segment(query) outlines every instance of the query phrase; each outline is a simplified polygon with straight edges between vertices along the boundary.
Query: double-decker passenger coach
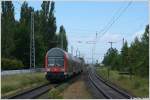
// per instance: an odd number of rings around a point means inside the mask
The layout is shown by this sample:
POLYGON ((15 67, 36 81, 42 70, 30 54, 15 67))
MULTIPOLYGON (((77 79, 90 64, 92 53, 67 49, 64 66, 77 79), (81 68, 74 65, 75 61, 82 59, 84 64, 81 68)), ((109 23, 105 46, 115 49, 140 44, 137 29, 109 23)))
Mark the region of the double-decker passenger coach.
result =
POLYGON ((76 57, 73 56, 62 49, 58 48, 53 48, 51 49, 46 53, 45 60, 46 75, 46 79, 51 81, 52 80, 63 80, 67 78, 73 76, 71 75, 75 75, 83 71, 83 66, 84 64, 83 59, 76 57))

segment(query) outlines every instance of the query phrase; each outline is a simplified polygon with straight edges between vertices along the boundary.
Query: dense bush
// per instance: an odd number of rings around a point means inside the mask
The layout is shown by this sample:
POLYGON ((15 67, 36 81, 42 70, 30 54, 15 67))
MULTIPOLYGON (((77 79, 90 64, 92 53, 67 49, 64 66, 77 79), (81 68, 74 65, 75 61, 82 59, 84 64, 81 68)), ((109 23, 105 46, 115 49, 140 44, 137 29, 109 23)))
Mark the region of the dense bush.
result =
POLYGON ((132 43, 131 43, 129 47, 127 41, 123 44, 120 54, 117 49, 113 48, 108 49, 107 53, 106 53, 102 62, 105 66, 109 66, 112 68, 110 69, 121 71, 132 73, 133 73, 141 77, 144 77, 149 78, 149 25, 147 25, 145 29, 144 35, 143 33, 141 36, 141 38, 136 37, 132 43))
POLYGON ((2 70, 9 70, 16 69, 20 69, 24 67, 23 63, 19 60, 13 59, 2 58, 1 60, 1 64, 2 68, 1 66, 2 70))

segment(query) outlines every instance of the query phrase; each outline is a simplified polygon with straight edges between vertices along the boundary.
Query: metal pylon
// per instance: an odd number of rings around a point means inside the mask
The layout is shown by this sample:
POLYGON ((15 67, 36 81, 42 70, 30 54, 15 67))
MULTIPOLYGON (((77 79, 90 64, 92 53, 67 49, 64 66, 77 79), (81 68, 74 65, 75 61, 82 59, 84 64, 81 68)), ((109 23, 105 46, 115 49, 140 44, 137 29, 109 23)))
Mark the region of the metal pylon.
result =
POLYGON ((35 46, 34 33, 34 12, 31 12, 31 27, 30 40, 30 69, 33 68, 35 68, 35 46))

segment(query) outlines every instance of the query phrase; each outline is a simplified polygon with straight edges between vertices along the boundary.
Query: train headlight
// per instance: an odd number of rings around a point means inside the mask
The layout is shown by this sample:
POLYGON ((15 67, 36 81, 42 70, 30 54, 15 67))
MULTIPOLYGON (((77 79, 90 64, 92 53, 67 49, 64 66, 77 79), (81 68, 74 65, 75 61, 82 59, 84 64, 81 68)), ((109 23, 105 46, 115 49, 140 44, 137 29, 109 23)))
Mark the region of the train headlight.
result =
POLYGON ((64 69, 62 69, 60 70, 64 72, 64 69))
POLYGON ((50 68, 47 68, 46 71, 49 72, 50 70, 50 68))

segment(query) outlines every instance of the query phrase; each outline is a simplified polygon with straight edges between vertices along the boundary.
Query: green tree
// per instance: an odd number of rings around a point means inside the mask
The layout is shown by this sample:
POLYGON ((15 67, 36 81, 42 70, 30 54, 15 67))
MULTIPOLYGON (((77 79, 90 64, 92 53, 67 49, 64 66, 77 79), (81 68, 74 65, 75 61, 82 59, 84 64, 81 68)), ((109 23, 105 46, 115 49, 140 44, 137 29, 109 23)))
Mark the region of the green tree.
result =
MULTIPOLYGON (((31 23, 31 11, 34 15, 34 24, 35 44, 35 52, 36 66, 42 66, 44 63, 44 57, 47 51, 52 48, 57 46, 59 39, 59 34, 56 34, 56 28, 57 30, 56 22, 56 18, 54 14, 55 12, 55 2, 51 1, 43 1, 43 3, 41 5, 42 10, 33 11, 35 10, 31 7, 29 7, 27 2, 23 2, 22 6, 21 7, 20 17, 19 21, 16 21, 14 17, 14 9, 13 5, 11 1, 2 1, 2 47, 2 57, 5 58, 13 58, 18 59, 23 62, 23 64, 29 68, 30 58, 30 43, 31 23)), ((67 50, 67 44, 68 46, 66 34, 64 27, 63 26, 60 28, 60 32, 64 33, 63 34, 64 49, 67 50)))
POLYGON ((111 48, 109 49, 108 50, 106 54, 105 53, 104 59, 102 63, 106 65, 107 66, 111 66, 112 69, 118 69, 119 60, 118 62, 119 58, 118 50, 115 48, 111 48))
POLYGON ((128 61, 129 57, 128 52, 128 44, 126 40, 121 50, 121 54, 122 62, 122 69, 125 70, 129 70, 129 61, 128 63, 129 59, 128 61))
POLYGON ((141 57, 140 61, 141 59, 141 63, 139 63, 138 67, 139 65, 139 71, 141 76, 147 76, 148 78, 149 74, 149 25, 147 25, 145 29, 145 31, 143 35, 142 34, 141 43, 141 55, 140 53, 141 57))
POLYGON ((2 57, 9 58, 7 57, 12 57, 12 53, 15 47, 14 40, 14 34, 15 26, 14 11, 14 7, 12 3, 12 1, 2 1, 2 10, 1 19, 2 17, 1 22, 1 26, 2 24, 1 29, 2 29, 1 33, 2 39, 1 37, 2 47, 1 51, 2 49, 1 53, 2 51, 2 57))
POLYGON ((19 23, 17 31, 15 35, 15 41, 16 47, 14 53, 15 57, 18 57, 16 58, 22 60, 24 65, 29 67, 30 63, 30 40, 31 26, 30 28, 31 24, 31 12, 33 12, 33 8, 32 7, 28 7, 28 3, 26 2, 24 2, 21 7, 20 23, 19 23))
POLYGON ((134 70, 135 74, 142 76, 144 76, 148 77, 149 73, 149 50, 148 52, 149 48, 149 30, 148 32, 149 27, 147 24, 144 34, 142 36, 141 41, 136 37, 134 41, 132 43, 129 49, 129 54, 131 58, 130 61, 130 63, 131 61, 130 66, 132 66, 133 70, 134 70))
POLYGON ((139 69, 137 68, 137 63, 140 63, 141 61, 140 60, 141 59, 141 56, 140 55, 142 54, 140 53, 141 52, 141 44, 139 40, 137 37, 134 40, 131 44, 130 48, 129 48, 129 53, 128 53, 130 57, 129 61, 130 60, 130 63, 129 64, 130 64, 130 66, 131 66, 134 72, 134 73, 138 73, 136 72, 139 69), (139 61, 140 61, 140 62, 139 61))
POLYGON ((35 31, 34 29, 35 33, 34 31, 35 35, 35 56, 36 54, 35 59, 36 59, 35 62, 36 60, 35 65, 38 66, 43 66, 44 61, 43 57, 44 58, 46 51, 44 46, 44 42, 43 35, 42 36, 43 32, 41 30, 41 24, 42 26, 41 22, 42 18, 41 16, 41 12, 40 11, 36 11, 34 17, 34 27, 35 31))
POLYGON ((43 36, 45 48, 46 51, 54 47, 56 47, 57 43, 56 42, 57 39, 56 34, 57 25, 56 27, 56 19, 54 15, 55 5, 55 4, 52 0, 51 2, 49 1, 43 1, 42 6, 41 4, 42 9, 42 13, 41 17, 42 15, 41 26, 41 31, 43 34, 43 36), (50 11, 49 9, 50 7, 50 11))
POLYGON ((54 15, 55 4, 56 3, 52 1, 51 4, 50 10, 48 18, 48 27, 47 32, 49 33, 47 33, 45 38, 48 38, 46 43, 47 43, 48 50, 49 49, 57 46, 56 40, 57 42, 56 31, 57 28, 56 23, 56 19, 54 15), (53 42, 54 41, 56 42, 53 42))
POLYGON ((68 43, 65 29, 63 25, 61 25, 60 28, 58 36, 59 46, 60 47, 67 51, 68 50, 67 45, 68 47, 68 43))
POLYGON ((145 75, 148 76, 149 76, 149 25, 147 25, 143 36, 142 39, 142 44, 143 44, 145 48, 144 48, 143 52, 145 52, 145 56, 143 65, 145 66, 144 70, 145 68, 145 75))
POLYGON ((119 55, 116 51, 117 50, 112 49, 108 49, 107 53, 106 53, 102 62, 104 64, 107 66, 112 66, 112 70, 113 69, 124 71, 127 71, 131 73, 135 73, 135 75, 141 76, 143 77, 147 77, 148 79, 149 75, 149 25, 147 25, 145 29, 145 30, 144 34, 143 34, 141 39, 138 39, 137 36, 131 44, 129 48, 128 45, 127 40, 124 44, 121 50, 122 51, 119 55))

